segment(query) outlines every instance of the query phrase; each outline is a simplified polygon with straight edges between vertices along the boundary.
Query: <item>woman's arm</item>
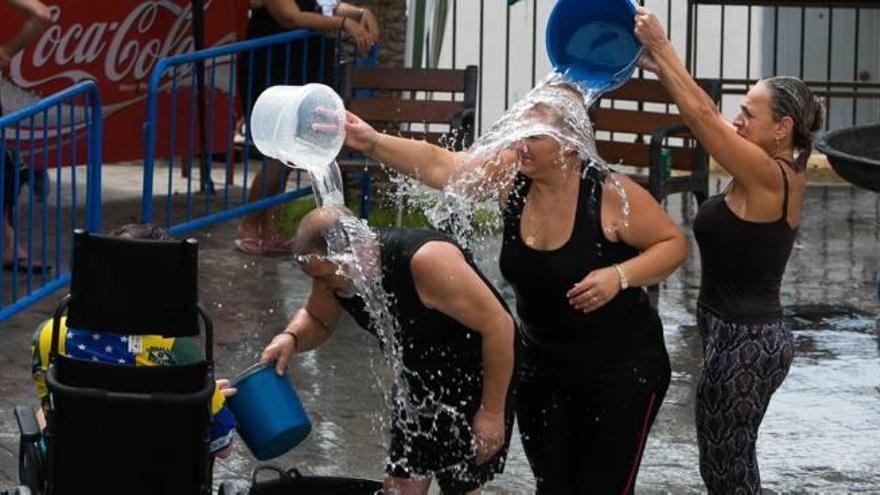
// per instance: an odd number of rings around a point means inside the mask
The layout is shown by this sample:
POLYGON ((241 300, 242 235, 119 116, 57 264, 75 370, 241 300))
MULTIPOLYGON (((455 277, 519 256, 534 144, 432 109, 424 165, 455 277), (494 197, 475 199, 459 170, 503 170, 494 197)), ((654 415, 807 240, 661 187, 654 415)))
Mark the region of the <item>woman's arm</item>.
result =
POLYGON ((260 362, 265 363, 276 361, 276 370, 279 375, 283 374, 291 357, 295 353, 305 352, 316 348, 325 342, 333 332, 340 316, 342 310, 331 291, 313 279, 311 291, 305 305, 294 316, 283 331, 276 335, 267 347, 262 351, 260 362))
POLYGON ((725 120, 712 100, 693 79, 679 58, 656 17, 643 6, 637 9, 635 33, 646 49, 649 59, 643 66, 655 71, 675 101, 682 118, 710 155, 739 182, 747 188, 755 186, 776 191, 779 186, 779 173, 777 167, 768 167, 774 160, 757 145, 737 134, 736 130, 725 120))
POLYGON ((374 43, 378 43, 380 33, 377 19, 371 10, 365 7, 360 7, 343 2, 339 2, 334 12, 336 15, 348 17, 357 20, 363 28, 369 32, 373 39, 374 43))
POLYGON ((447 184, 453 175, 467 169, 482 169, 478 172, 489 184, 511 167, 515 165, 515 153, 502 153, 496 161, 483 161, 465 152, 454 152, 428 142, 392 136, 377 131, 353 113, 348 111, 345 124, 346 136, 345 145, 355 150, 363 152, 372 158, 401 173, 414 178, 431 187, 441 189, 447 184))
POLYGON ((687 251, 684 235, 652 195, 645 189, 626 176, 614 173, 603 187, 603 199, 602 206, 603 228, 610 227, 609 237, 623 242, 641 251, 639 255, 620 264, 630 286, 646 286, 655 284, 665 279, 677 269, 686 259, 687 251), (623 221, 623 198, 609 181, 615 179, 622 186, 629 204, 629 216, 623 221), (604 218, 611 220, 611 224, 606 224, 604 218))
POLYGON ((304 28, 324 32, 342 29, 352 36, 361 51, 366 51, 375 41, 374 37, 358 22, 345 16, 325 16, 317 12, 303 12, 293 0, 265 0, 264 5, 274 21, 286 29, 304 28))
POLYGON ((602 229, 608 239, 614 242, 622 242, 641 251, 638 255, 619 264, 619 268, 607 267, 594 270, 568 292, 569 302, 577 309, 587 312, 597 309, 615 297, 622 287, 621 272, 629 286, 648 286, 662 281, 677 269, 687 257, 687 247, 682 233, 648 191, 623 175, 613 174, 604 182, 601 210, 602 229), (624 218, 624 201, 616 184, 623 188, 629 207, 629 214, 624 218))
POLYGON ((483 382, 480 407, 472 421, 477 450, 476 461, 478 465, 487 461, 504 444, 506 399, 513 371, 514 326, 512 318, 485 283, 468 263, 459 249, 451 243, 434 241, 425 244, 412 256, 411 265, 414 285, 419 298, 425 306, 439 311, 481 335, 483 382))
POLYGON ((5 73, 10 63, 11 59, 37 36, 51 21, 50 10, 38 0, 7 0, 5 1, 27 19, 21 28, 12 38, 2 45, 0 45, 0 72, 5 73))

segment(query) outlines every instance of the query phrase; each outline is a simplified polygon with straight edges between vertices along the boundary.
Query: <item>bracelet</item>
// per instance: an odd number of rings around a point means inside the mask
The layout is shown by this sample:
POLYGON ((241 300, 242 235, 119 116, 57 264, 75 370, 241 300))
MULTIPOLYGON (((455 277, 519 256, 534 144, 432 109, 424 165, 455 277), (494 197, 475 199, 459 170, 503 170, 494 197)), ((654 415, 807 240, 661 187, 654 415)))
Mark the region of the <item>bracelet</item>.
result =
POLYGON ((620 264, 615 263, 613 266, 618 276, 620 290, 626 290, 629 286, 629 284, 625 272, 620 264))
POLYGON ((298 338, 294 332, 285 330, 281 333, 284 334, 289 335, 293 340, 294 346, 293 351, 297 353, 298 347, 298 338))

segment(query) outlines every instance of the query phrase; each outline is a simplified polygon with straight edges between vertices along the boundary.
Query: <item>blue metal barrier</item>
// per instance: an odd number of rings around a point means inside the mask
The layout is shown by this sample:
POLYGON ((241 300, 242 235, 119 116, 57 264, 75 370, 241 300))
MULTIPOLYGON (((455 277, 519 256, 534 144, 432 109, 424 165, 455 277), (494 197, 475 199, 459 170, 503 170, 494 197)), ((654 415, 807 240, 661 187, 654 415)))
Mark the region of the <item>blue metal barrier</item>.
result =
POLYGON ((69 254, 71 250, 73 229, 82 227, 99 232, 101 224, 101 173, 102 113, 98 89, 93 81, 84 81, 41 100, 33 105, 0 117, 0 202, 3 206, 4 241, 0 248, 4 265, 0 275, 0 321, 24 309, 69 283, 69 254), (84 163, 86 167, 84 190, 76 167, 84 163), (79 202, 83 193, 85 204, 79 202))
MULTIPOLYGON (((141 220, 165 225, 172 234, 184 234, 192 230, 310 194, 311 188, 301 186, 297 170, 295 190, 287 192, 269 192, 266 181, 267 159, 257 153, 247 132, 239 146, 234 141, 236 108, 234 94, 246 91, 249 95, 255 82, 277 80, 280 67, 272 68, 272 50, 283 50, 284 84, 302 84, 316 78, 306 75, 311 43, 319 43, 320 59, 317 70, 319 75, 324 75, 325 37, 305 30, 295 30, 271 36, 211 48, 161 59, 153 69, 147 90, 147 118, 143 127, 145 148, 141 220), (167 132, 167 154, 163 155, 168 164, 164 187, 164 201, 154 201, 154 180, 156 176, 157 140, 160 132, 167 132), (196 79, 200 68, 204 68, 205 94, 207 117, 204 136, 196 142, 196 79), (262 179, 258 196, 248 190, 252 160, 259 160, 262 179), (175 148, 175 133, 179 118, 186 118, 187 139, 185 153, 175 148), (217 191, 211 177, 215 160, 220 161, 224 177, 222 190, 217 191), (241 57, 246 57, 247 73, 245 79, 237 84, 236 75, 241 57), (200 187, 194 192, 192 181, 194 159, 199 161, 200 187), (302 39, 301 52, 295 57, 300 67, 291 67, 292 45, 302 39), (185 183, 175 185, 173 172, 176 163, 181 167, 185 183), (216 104, 218 90, 226 94, 225 109, 216 104), (261 56, 266 74, 255 74, 254 67, 261 56), (164 219, 157 220, 155 211, 157 204, 164 209, 164 219), (167 114, 160 117, 160 103, 168 103, 167 114), (216 132, 222 126, 223 142, 216 143, 216 132), (242 186, 238 195, 232 189, 239 178, 242 186), (234 170, 240 164, 241 176, 237 177, 234 170), (190 86, 188 95, 179 86, 190 86), (200 201, 194 201, 195 194, 202 194, 200 201), (292 72, 299 72, 299 79, 292 77, 292 72), (246 87, 236 89, 242 82, 246 87)), ((249 98, 245 100, 245 116, 250 115, 249 98)))

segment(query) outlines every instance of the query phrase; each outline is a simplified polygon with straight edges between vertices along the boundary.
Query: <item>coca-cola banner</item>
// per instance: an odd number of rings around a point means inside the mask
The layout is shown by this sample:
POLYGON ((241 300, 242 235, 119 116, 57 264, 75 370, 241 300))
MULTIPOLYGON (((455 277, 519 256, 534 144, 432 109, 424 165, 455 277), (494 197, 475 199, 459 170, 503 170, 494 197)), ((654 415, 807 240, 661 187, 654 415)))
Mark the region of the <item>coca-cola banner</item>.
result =
MULTIPOLYGON (((0 85, 0 101, 6 113, 31 105, 41 98, 85 79, 94 79, 100 88, 103 113, 104 162, 142 159, 143 153, 142 126, 145 120, 147 88, 152 70, 160 58, 194 51, 191 0, 140 1, 136 0, 43 0, 50 9, 52 22, 39 36, 12 60, 8 73, 0 85)), ((204 47, 234 42, 244 37, 248 5, 248 0, 204 0, 204 47)), ((182 154, 187 147, 188 119, 180 117, 188 114, 192 81, 190 67, 181 67, 177 74, 175 153, 182 154)), ((206 79, 206 85, 215 80, 214 107, 227 109, 229 70, 233 70, 227 57, 216 61, 216 77, 206 79)), ((65 132, 80 125, 68 126, 70 117, 80 121, 84 114, 82 107, 61 113, 62 125, 58 127, 57 117, 50 112, 46 122, 35 120, 33 132, 39 139, 45 129, 49 134, 59 127, 65 132)), ((19 29, 23 20, 6 2, 0 2, 0 43, 11 38, 19 29)), ((159 99, 160 122, 168 122, 171 79, 169 70, 163 77, 159 99)), ((166 152, 171 135, 166 128, 157 133, 157 146, 166 152)), ((217 118, 214 134, 224 136, 226 123, 217 118)), ((215 148, 221 149, 226 143, 216 143, 215 148)))

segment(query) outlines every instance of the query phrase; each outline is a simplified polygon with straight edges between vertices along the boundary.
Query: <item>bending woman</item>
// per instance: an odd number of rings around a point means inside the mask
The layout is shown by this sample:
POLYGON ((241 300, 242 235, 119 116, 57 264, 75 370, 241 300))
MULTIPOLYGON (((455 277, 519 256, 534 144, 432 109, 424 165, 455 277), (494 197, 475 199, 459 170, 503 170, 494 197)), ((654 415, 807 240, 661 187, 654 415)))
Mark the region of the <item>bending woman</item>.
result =
POLYGON ((793 359, 793 337, 783 320, 779 295, 781 280, 797 233, 806 183, 803 171, 811 151, 813 136, 824 123, 824 107, 801 80, 785 76, 764 79, 750 89, 731 128, 710 99, 697 85, 678 58, 655 16, 641 6, 637 11, 635 32, 647 50, 641 66, 655 72, 673 97, 685 122, 715 160, 734 177, 726 191, 707 200, 700 208, 693 226, 702 260, 702 277, 697 309, 698 328, 703 339, 704 363, 697 390, 696 415, 701 474, 710 493, 760 493, 761 486, 756 454, 756 435, 773 392, 781 385, 793 359))
POLYGON ((670 381, 670 367, 659 318, 641 287, 657 283, 674 271, 687 255, 683 236, 649 193, 627 178, 589 165, 577 148, 591 147, 593 142, 570 142, 557 136, 578 135, 569 122, 587 122, 582 95, 562 84, 535 89, 535 97, 546 96, 516 120, 530 122, 529 127, 547 131, 518 139, 493 162, 488 163, 423 142, 381 134, 352 114, 348 114, 346 144, 432 187, 443 188, 454 176, 475 175, 490 182, 494 176, 516 175, 500 193, 505 228, 500 260, 503 276, 515 288, 518 314, 523 323, 517 337, 517 417, 525 451, 536 478, 539 494, 632 493, 646 437, 670 381), (629 215, 625 218, 622 188, 628 201, 629 215), (484 169, 478 174, 465 173, 473 168, 484 169))

